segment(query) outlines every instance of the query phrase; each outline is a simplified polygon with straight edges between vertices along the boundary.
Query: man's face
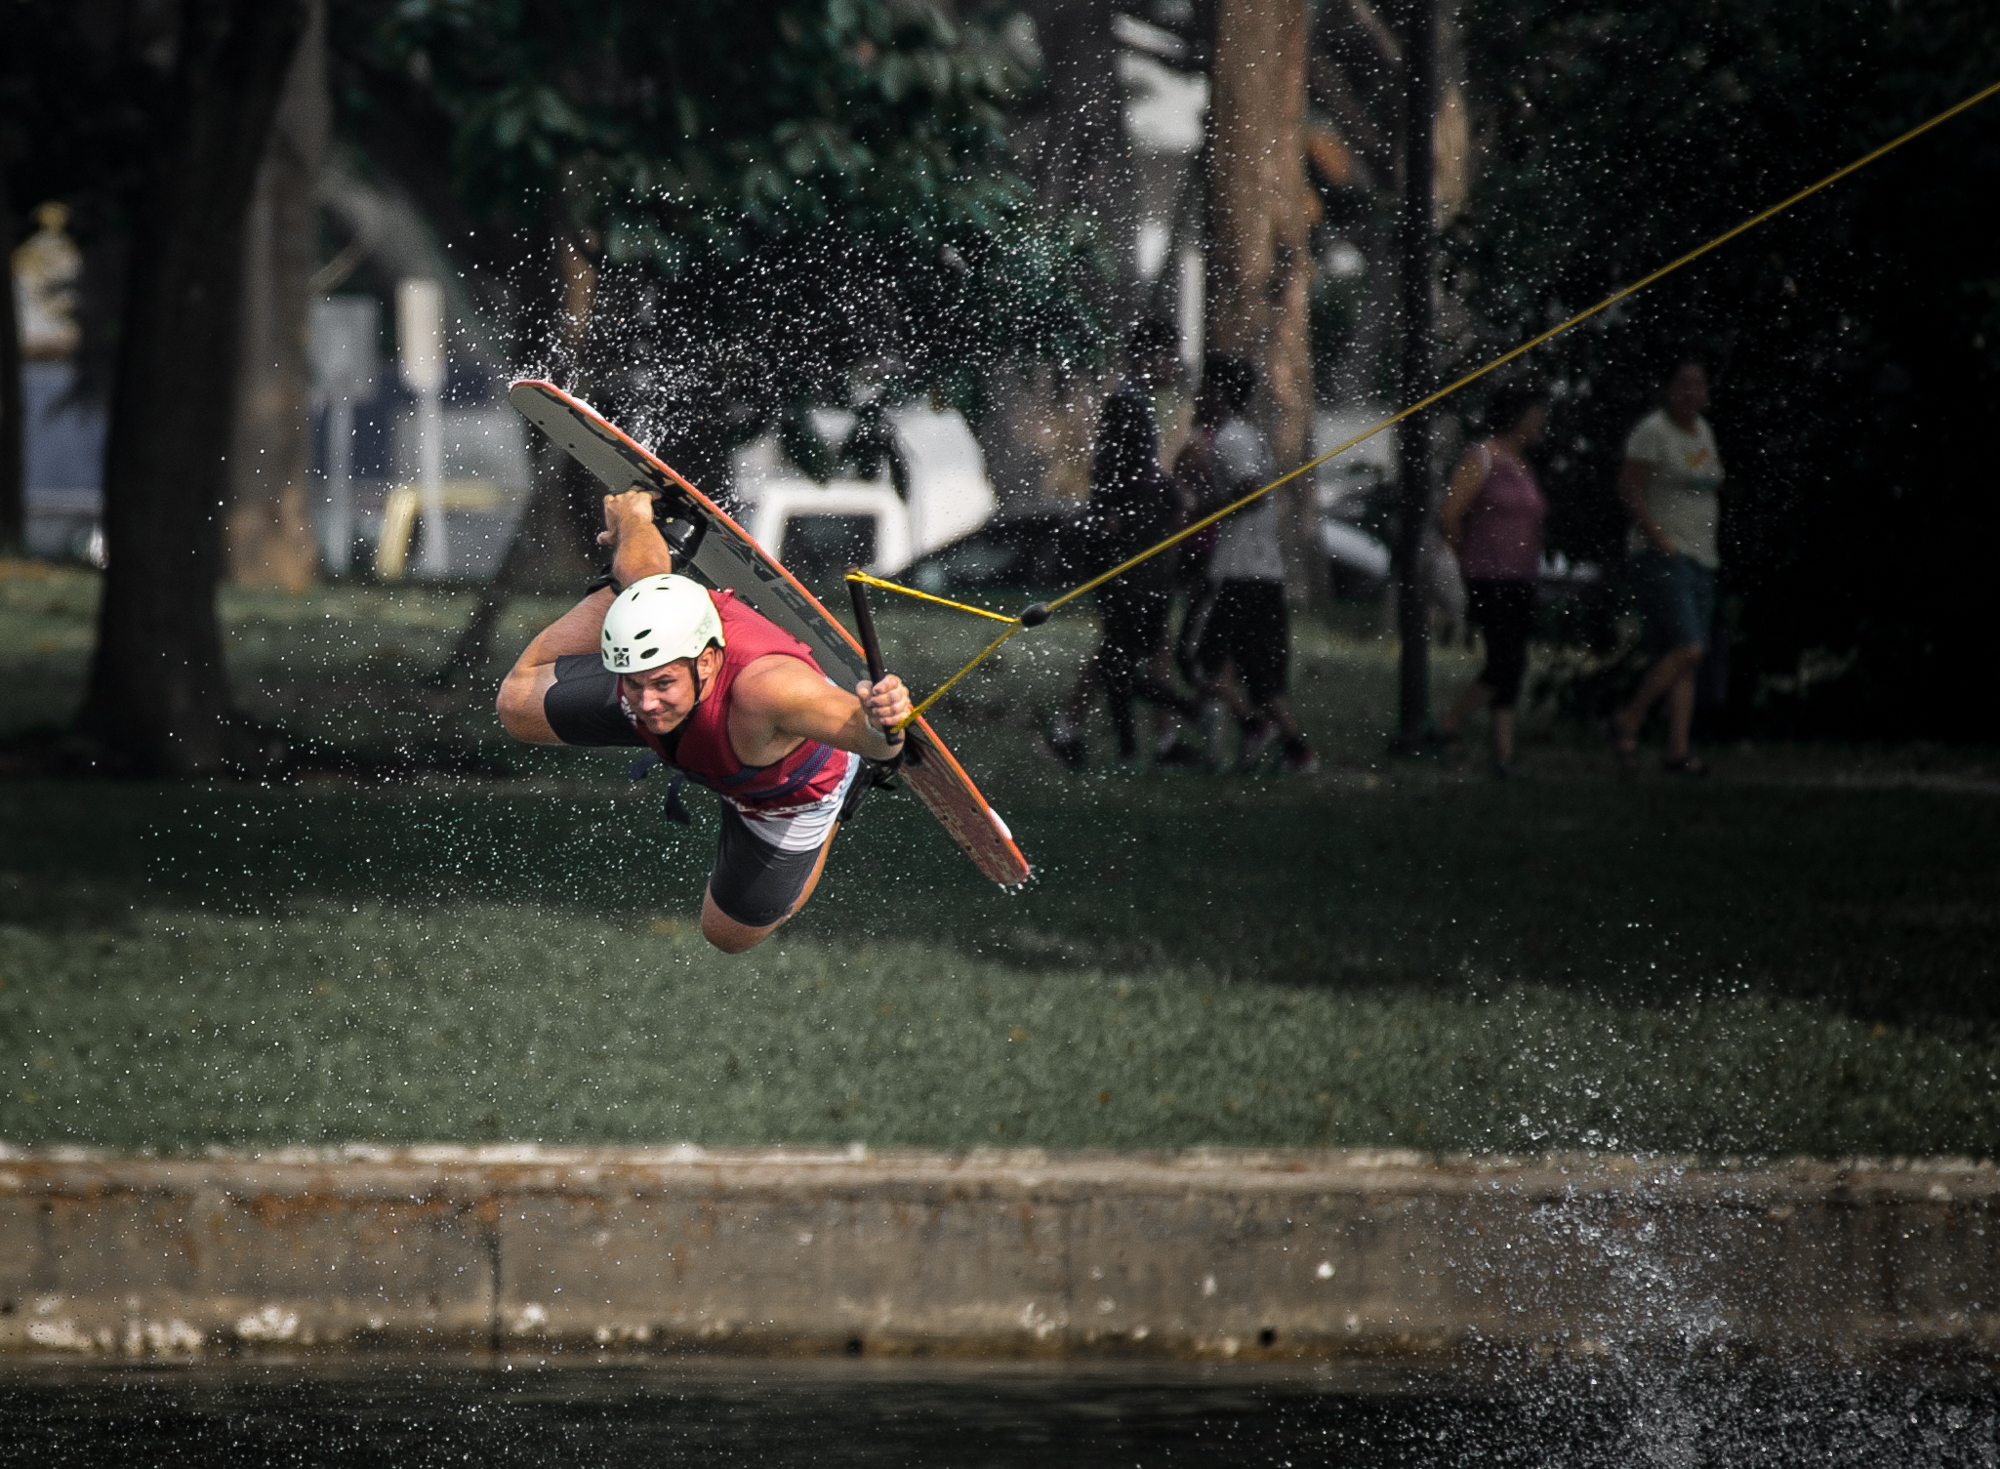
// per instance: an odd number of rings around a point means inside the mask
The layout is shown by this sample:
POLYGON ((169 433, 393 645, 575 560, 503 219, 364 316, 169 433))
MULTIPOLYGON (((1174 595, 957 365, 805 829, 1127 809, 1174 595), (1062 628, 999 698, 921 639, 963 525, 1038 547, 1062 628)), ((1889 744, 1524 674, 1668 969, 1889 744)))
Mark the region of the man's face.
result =
POLYGON ((1696 364, 1684 364, 1675 374, 1668 387, 1667 396, 1668 407, 1672 416, 1682 420, 1690 419, 1707 408, 1709 397, 1708 384, 1704 370, 1696 364))
POLYGON ((696 707, 700 684, 713 676, 721 656, 714 648, 705 650, 698 659, 682 659, 634 674, 622 676, 624 697, 633 714, 646 729, 657 735, 664 735, 679 727, 696 707))
POLYGON ((1140 355, 1132 363, 1134 376, 1149 390, 1156 390, 1173 382, 1178 364, 1177 354, 1171 349, 1163 347, 1140 355))

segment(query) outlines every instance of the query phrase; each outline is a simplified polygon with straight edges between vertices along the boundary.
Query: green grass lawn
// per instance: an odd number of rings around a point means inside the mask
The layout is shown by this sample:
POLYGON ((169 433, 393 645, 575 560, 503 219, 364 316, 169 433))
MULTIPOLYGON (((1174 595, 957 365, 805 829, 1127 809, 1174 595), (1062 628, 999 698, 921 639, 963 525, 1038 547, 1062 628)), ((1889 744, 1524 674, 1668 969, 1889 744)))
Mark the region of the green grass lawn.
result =
MULTIPOLYGON (((225 597, 233 670, 246 707, 311 739, 375 749, 465 740, 508 762, 511 776, 158 784, 30 780, 0 783, 0 1141, 188 1150, 212 1144, 430 1140, 794 1142, 972 1146, 1392 1145, 1437 1150, 1595 1148, 1770 1154, 1999 1152, 2000 787, 1989 751, 1729 748, 1709 782, 1613 781, 1600 750, 1544 720, 1529 719, 1522 781, 1383 760, 1394 648, 1319 622, 1298 629, 1295 688, 1329 770, 1306 781, 1061 773, 1035 750, 1033 710, 1059 700, 1092 633, 1086 619, 1061 620, 1018 642, 947 701, 936 722, 1013 825, 1038 873, 1019 893, 987 886, 911 798, 878 799, 837 845, 818 897, 784 934, 742 959, 713 954, 693 930, 716 821, 698 793, 692 832, 661 822, 658 782, 632 786, 620 757, 506 747, 481 690, 441 695, 422 686, 470 602, 462 593, 347 589, 225 597)), ((0 735, 65 719, 80 690, 95 584, 86 574, 0 567, 0 735)), ((880 618, 892 661, 921 689, 953 670, 984 633, 970 619, 891 608, 880 618)), ((1438 657, 1441 696, 1477 667, 1456 650, 1438 657)), ((554 604, 521 604, 506 623, 515 644, 554 604)))

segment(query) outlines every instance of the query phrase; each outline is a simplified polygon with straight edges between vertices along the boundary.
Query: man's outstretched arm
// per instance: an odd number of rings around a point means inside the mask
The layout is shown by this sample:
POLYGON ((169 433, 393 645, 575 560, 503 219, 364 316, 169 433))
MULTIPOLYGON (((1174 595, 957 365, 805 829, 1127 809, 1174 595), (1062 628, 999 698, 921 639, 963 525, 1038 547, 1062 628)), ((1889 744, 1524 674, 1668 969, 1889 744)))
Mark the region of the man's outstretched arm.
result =
MULTIPOLYGON (((512 737, 531 743, 557 744, 562 742, 547 722, 543 698, 554 681, 557 658, 598 651, 603 618, 617 593, 607 587, 592 593, 534 637, 503 681, 495 704, 502 723, 512 737)), ((652 517, 652 497, 640 490, 604 496, 605 530, 597 540, 613 552, 613 575, 619 588, 648 576, 672 571, 671 554, 652 517)))
MULTIPOLYGON (((881 762, 892 758, 901 750, 901 739, 886 735, 910 715, 912 705, 905 687, 895 675, 887 675, 878 683, 862 682, 852 694, 834 685, 802 660, 773 654, 753 662, 737 680, 733 697, 736 709, 759 726, 751 742, 794 745, 799 738, 816 740, 881 762)), ((755 764, 782 757, 762 749, 755 764)), ((748 730, 740 731, 732 722, 732 736, 740 739, 748 730)))

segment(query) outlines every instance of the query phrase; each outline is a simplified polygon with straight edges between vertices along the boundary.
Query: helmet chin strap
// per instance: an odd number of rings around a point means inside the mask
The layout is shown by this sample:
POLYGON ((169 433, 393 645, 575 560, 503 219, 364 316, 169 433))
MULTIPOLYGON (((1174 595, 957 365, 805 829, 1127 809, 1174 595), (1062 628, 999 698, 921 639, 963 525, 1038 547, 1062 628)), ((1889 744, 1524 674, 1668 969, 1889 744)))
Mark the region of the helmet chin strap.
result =
POLYGON ((709 649, 705 648, 690 660, 692 680, 695 688, 695 696, 688 715, 689 719, 700 708, 708 690, 708 686, 715 679, 712 674, 705 684, 701 670, 701 656, 709 649))

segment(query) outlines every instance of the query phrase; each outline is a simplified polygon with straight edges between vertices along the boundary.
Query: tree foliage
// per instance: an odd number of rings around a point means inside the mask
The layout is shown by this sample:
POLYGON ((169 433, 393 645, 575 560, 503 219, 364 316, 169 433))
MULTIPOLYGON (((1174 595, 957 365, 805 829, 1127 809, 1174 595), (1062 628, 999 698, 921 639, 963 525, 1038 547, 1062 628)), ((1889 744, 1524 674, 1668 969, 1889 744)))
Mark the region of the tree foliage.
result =
POLYGON ((136 191, 164 98, 169 70, 159 53, 170 55, 175 17, 98 0, 7 0, 0 4, 0 167, 6 167, 11 195, 19 205, 31 206, 50 199, 81 203, 109 190, 128 197, 136 191))
MULTIPOLYGON (((1684 353, 1707 358, 1715 379, 1714 419, 1733 481, 1725 512, 1725 582, 1738 624, 1736 703, 1744 711, 1810 664, 1843 672, 1813 701, 1821 726, 1972 733, 1967 714, 1996 695, 1986 552, 1999 528, 1984 426, 2000 382, 2000 262, 1978 220, 2000 183, 2000 100, 1958 119, 1545 350, 1537 365, 1565 385, 1549 466, 1558 540, 1573 554, 1615 557, 1623 526, 1610 492, 1625 433, 1651 403, 1663 370, 1684 353)), ((1569 0, 1474 0, 1465 15, 1481 142, 1474 208, 1454 237, 1455 263, 1494 344, 1513 341, 1604 294, 2000 77, 2000 11, 1933 0, 1863 8, 1814 0, 1697 0, 1671 7, 1569 0)))
POLYGON ((669 7, 584 0, 387 0, 350 9, 340 41, 365 76, 396 78, 449 126, 456 194, 480 219, 527 228, 551 223, 584 250, 597 270, 598 296, 584 361, 578 365, 592 391, 654 416, 649 429, 703 459, 806 403, 845 403, 859 376, 900 391, 937 391, 977 416, 983 381, 1006 363, 1093 354, 1102 334, 1077 289, 1088 242, 1038 217, 1008 154, 1005 106, 1030 84, 1039 59, 1025 27, 960 24, 917 0, 695 0, 669 7))

